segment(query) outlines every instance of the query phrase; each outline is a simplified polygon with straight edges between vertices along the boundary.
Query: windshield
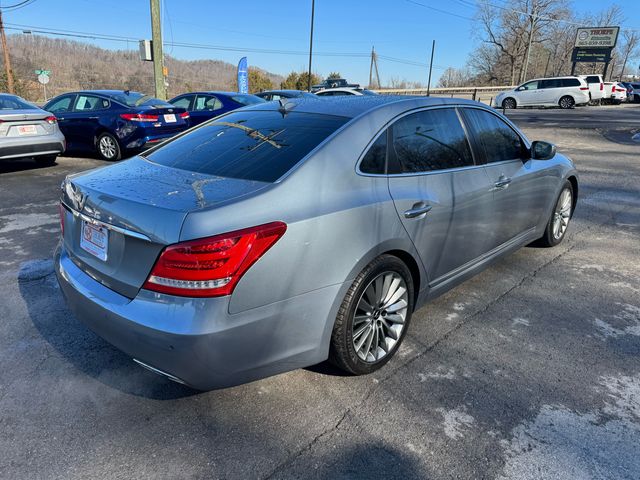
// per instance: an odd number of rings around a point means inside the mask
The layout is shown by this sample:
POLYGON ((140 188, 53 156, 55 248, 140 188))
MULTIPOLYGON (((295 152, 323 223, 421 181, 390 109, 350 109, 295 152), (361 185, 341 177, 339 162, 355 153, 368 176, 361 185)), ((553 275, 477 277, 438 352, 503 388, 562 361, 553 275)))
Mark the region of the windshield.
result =
POLYGON ((146 155, 150 161, 170 167, 217 176, 267 182, 274 182, 285 174, 326 138, 346 122, 348 118, 335 116, 292 112, 283 115, 278 111, 238 111, 206 123, 189 133, 170 142, 146 155))
POLYGON ((171 107, 172 105, 165 101, 137 92, 128 92, 118 93, 110 96, 112 99, 129 107, 139 107, 143 106, 145 107, 152 106, 171 107))
POLYGON ((19 97, 11 95, 0 95, 0 110, 22 110, 27 109, 32 110, 37 108, 37 107, 28 103, 19 97))
POLYGON ((264 103, 267 101, 262 98, 252 95, 248 95, 238 94, 240 95, 235 95, 231 97, 232 99, 233 100, 243 105, 250 105, 260 103, 264 103))

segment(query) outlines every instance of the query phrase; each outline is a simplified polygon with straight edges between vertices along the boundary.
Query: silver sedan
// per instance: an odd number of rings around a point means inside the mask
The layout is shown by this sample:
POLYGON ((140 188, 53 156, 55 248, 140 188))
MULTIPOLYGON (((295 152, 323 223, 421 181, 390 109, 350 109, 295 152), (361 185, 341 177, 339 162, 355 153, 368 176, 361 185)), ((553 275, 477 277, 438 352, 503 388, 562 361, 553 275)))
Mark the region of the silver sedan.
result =
POLYGON ((7 160, 26 157, 33 157, 40 165, 52 165, 55 161, 57 156, 65 151, 65 139, 58 126, 57 120, 55 116, 27 102, 19 96, 8 94, 0 94, 0 160, 7 160))
POLYGON ((301 99, 260 104, 218 117, 128 161, 68 177, 62 185, 61 205, 62 239, 55 256, 57 275, 68 304, 77 317, 140 364, 171 379, 203 390, 230 386, 328 360, 351 374, 366 374, 383 366, 395 354, 407 332, 413 311, 510 252, 534 241, 548 247, 563 241, 578 195, 577 173, 571 161, 546 142, 531 142, 503 116, 480 104, 464 100, 383 96, 361 96, 312 101, 301 99))

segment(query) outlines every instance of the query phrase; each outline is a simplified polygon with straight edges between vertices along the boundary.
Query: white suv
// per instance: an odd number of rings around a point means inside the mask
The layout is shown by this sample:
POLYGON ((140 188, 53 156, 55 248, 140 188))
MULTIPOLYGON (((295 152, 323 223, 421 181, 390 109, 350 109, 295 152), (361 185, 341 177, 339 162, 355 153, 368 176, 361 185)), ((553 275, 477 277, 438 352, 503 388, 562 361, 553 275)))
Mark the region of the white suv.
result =
POLYGON ((596 104, 600 104, 602 100, 605 96, 604 85, 604 81, 601 75, 597 74, 591 75, 581 75, 580 78, 584 79, 587 83, 589 87, 590 98, 592 103, 596 104))
POLYGON ((586 105, 589 101, 589 87, 584 79, 573 76, 536 79, 527 82, 510 91, 503 92, 497 95, 494 101, 494 106, 503 108, 532 107, 551 107, 558 106, 562 108, 572 108, 577 105, 586 105))

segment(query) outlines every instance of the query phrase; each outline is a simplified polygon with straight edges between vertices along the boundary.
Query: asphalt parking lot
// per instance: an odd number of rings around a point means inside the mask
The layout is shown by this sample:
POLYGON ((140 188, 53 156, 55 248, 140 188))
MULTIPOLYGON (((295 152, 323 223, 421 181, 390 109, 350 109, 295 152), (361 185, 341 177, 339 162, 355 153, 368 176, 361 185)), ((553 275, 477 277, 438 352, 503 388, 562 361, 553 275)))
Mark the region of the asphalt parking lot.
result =
POLYGON ((101 160, 62 157, 54 167, 38 168, 30 161, 0 163, 0 366, 0 478, 74 478, 371 479, 375 478, 638 479, 640 470, 640 144, 630 139, 640 128, 640 105, 540 112, 560 119, 537 121, 535 111, 508 112, 531 139, 548 139, 573 158, 581 175, 578 207, 564 243, 554 249, 524 248, 415 313, 408 336, 398 354, 384 369, 370 376, 348 378, 325 364, 229 389, 204 393, 191 390, 143 370, 76 320, 67 309, 56 284, 51 258, 58 236, 57 192, 64 175, 103 165, 101 160), (591 121, 571 123, 561 116, 584 113, 591 121), (629 119, 610 124, 608 117, 629 119))

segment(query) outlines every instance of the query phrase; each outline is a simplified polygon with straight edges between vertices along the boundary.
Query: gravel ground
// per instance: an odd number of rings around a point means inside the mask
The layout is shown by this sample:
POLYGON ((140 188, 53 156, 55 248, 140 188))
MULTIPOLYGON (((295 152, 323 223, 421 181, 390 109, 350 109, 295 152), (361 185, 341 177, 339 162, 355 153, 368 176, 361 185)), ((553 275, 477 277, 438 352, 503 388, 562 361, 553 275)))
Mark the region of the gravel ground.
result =
POLYGON ((549 139, 574 159, 581 174, 580 200, 565 242, 553 249, 524 248, 415 313, 409 334, 397 357, 382 370, 367 377, 348 377, 323 364, 230 389, 205 393, 192 391, 145 371, 79 323, 65 307, 52 270, 51 255, 57 239, 58 221, 56 201, 59 183, 66 174, 104 164, 96 159, 61 158, 56 166, 37 170, 29 161, 0 164, 0 319, 0 453, 0 478, 97 478, 352 479, 365 478, 640 479, 640 146, 615 142, 594 129, 527 128, 530 139, 549 139))

